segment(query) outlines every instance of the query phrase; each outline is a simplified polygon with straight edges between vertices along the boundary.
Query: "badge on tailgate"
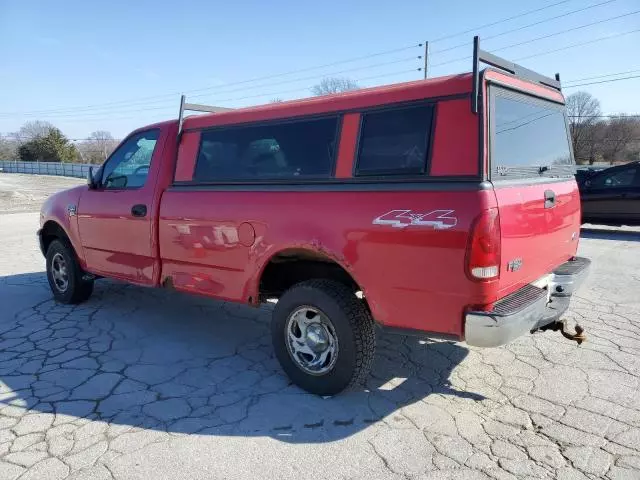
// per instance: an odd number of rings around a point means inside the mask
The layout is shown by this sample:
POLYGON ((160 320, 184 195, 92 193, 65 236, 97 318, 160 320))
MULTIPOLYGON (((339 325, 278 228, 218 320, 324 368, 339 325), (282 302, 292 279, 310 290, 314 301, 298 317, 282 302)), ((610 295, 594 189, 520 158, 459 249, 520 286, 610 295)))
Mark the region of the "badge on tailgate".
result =
POLYGON ((523 262, 522 258, 515 258, 507 263, 507 271, 515 272, 521 268, 523 262))

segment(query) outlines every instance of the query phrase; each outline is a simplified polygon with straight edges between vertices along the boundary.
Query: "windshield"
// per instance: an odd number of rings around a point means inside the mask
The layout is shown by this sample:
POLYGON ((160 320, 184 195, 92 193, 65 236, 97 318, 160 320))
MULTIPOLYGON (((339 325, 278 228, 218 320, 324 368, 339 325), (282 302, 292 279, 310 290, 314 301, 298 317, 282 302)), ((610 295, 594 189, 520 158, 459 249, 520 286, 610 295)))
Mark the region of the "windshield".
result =
POLYGON ((573 164, 564 114, 564 106, 502 89, 492 88, 493 99, 492 122, 492 149, 491 154, 492 178, 498 180, 502 178, 552 176, 570 176, 572 171, 569 166, 573 164))

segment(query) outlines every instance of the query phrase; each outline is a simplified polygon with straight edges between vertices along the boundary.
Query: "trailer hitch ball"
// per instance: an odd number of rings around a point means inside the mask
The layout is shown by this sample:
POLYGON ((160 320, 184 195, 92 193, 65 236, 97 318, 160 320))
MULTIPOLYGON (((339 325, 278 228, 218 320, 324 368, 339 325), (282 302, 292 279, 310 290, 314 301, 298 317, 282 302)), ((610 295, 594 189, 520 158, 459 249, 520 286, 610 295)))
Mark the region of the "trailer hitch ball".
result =
POLYGON ((586 339, 586 335, 584 333, 584 329, 579 325, 575 325, 575 332, 569 331, 566 320, 560 320, 544 326, 539 329, 545 331, 549 330, 554 331, 559 331, 566 338, 570 340, 576 341, 579 346, 586 339))

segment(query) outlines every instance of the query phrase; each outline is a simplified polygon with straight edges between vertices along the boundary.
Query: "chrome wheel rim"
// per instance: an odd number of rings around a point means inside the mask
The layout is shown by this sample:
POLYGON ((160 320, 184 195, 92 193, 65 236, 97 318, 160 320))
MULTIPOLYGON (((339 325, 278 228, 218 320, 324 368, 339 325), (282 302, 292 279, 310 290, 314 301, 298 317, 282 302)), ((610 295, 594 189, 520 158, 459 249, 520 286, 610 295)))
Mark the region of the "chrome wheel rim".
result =
POLYGON ((51 261, 51 274, 54 284, 56 288, 59 292, 64 293, 68 288, 69 284, 69 280, 66 262, 64 258, 61 253, 56 253, 53 257, 51 261))
POLYGON ((288 318, 286 325, 285 338, 289 354, 299 368, 309 374, 318 376, 328 373, 335 365, 338 353, 338 341, 334 326, 327 316, 315 307, 303 306, 294 311, 288 318))

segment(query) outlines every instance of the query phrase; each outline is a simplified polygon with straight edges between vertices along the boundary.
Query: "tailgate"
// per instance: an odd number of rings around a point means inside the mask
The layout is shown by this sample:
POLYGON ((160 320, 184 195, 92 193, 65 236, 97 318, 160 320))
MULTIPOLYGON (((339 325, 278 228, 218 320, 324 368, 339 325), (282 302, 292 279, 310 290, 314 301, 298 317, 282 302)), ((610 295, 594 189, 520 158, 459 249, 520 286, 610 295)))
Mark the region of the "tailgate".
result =
POLYGON ((499 213, 501 232, 501 262, 499 286, 499 298, 528 283, 535 281, 576 254, 580 230, 580 196, 573 174, 574 167, 565 113, 564 105, 491 85, 489 90, 491 103, 489 128, 490 142, 491 179, 494 185, 499 213))
POLYGON ((580 201, 577 185, 573 179, 564 182, 544 183, 515 187, 496 188, 495 192, 499 209, 501 232, 501 268, 499 284, 499 298, 524 285, 534 281, 575 255, 577 249, 580 229, 580 201), (555 198, 555 205, 551 208, 549 198, 552 194, 555 198))

